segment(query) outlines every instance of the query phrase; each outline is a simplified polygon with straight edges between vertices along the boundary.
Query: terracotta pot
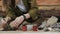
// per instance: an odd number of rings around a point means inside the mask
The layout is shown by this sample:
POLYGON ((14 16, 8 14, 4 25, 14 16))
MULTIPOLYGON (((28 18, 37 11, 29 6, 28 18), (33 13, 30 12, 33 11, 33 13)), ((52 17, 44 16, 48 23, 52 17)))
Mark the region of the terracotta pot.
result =
POLYGON ((33 26, 33 31, 37 31, 38 29, 36 25, 33 26))
POLYGON ((27 31, 27 26, 23 25, 25 26, 22 26, 22 31, 27 31))

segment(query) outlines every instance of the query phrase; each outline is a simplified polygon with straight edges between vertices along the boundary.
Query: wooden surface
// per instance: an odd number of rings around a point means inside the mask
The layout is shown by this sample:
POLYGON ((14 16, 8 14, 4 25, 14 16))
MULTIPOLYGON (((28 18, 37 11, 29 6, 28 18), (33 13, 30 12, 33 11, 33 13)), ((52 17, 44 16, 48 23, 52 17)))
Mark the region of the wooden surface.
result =
POLYGON ((40 5, 60 5, 60 0, 37 0, 37 4, 40 5))

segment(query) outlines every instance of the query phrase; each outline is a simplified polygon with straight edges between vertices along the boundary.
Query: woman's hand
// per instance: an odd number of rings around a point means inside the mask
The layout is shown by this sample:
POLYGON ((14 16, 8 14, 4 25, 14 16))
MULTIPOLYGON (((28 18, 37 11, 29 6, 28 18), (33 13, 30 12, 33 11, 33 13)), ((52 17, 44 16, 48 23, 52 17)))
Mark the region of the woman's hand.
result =
POLYGON ((9 17, 5 17, 7 18, 2 18, 1 20, 0 27, 3 27, 4 28, 9 20, 11 20, 11 18, 9 17))
MULTIPOLYGON (((11 28, 12 27, 14 27, 18 28, 18 27, 24 20, 24 19, 23 15, 21 16, 17 17, 15 20, 10 23, 11 28)), ((29 13, 25 14, 24 15, 26 18, 26 19, 30 18, 30 17, 29 13)))
POLYGON ((14 28, 18 28, 18 24, 19 25, 24 21, 24 17, 23 16, 19 16, 21 17, 18 17, 13 21, 10 23, 10 25, 12 28, 16 27, 14 28))

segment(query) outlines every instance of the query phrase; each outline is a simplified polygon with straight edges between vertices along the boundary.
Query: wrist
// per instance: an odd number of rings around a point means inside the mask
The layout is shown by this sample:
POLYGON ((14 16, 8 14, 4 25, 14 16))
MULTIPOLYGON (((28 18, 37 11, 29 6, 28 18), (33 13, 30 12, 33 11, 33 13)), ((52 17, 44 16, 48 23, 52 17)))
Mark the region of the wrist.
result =
POLYGON ((5 18, 6 22, 12 19, 9 17, 7 17, 5 18))
POLYGON ((29 13, 23 15, 26 17, 26 19, 30 18, 30 17, 29 13))

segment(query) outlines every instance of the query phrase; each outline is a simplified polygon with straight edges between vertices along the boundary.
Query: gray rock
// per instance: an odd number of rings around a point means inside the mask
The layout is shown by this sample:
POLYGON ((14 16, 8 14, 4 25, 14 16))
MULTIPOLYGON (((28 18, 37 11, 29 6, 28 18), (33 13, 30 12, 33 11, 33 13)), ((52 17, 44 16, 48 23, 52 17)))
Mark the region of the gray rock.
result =
POLYGON ((53 24, 57 23, 58 19, 57 17, 53 16, 47 20, 47 26, 53 25, 53 24))

